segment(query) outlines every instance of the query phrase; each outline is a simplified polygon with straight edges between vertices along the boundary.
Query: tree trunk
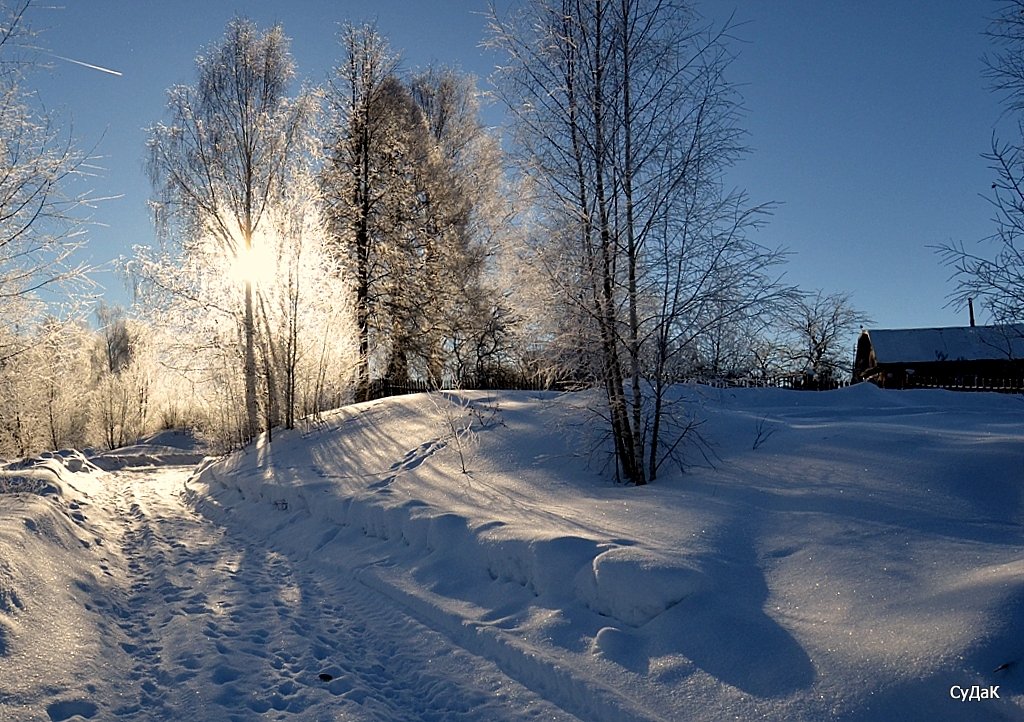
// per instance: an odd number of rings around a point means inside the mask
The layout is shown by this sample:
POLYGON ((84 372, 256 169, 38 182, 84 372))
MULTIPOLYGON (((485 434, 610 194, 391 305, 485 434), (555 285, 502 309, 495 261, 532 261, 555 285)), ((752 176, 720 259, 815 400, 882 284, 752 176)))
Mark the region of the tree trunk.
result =
POLYGON ((608 168, 606 128, 605 65, 607 58, 603 51, 603 33, 605 21, 602 0, 595 0, 595 10, 592 64, 592 110, 594 126, 594 176, 599 228, 601 268, 601 288, 600 321, 607 391, 612 423, 612 429, 623 472, 628 481, 637 485, 646 483, 643 465, 637 455, 637 444, 643 442, 634 436, 639 431, 632 427, 624 390, 624 374, 619 360, 616 327, 616 263, 617 257, 614 234, 612 229, 610 203, 605 183, 608 168))
MULTIPOLYGON (((637 273, 640 249, 636 233, 633 188, 634 164, 633 151, 633 111, 631 95, 631 67, 633 50, 630 41, 630 30, 632 26, 630 0, 621 0, 621 16, 619 20, 622 32, 620 41, 622 84, 623 178, 623 194, 625 202, 625 230, 627 238, 627 275, 628 329, 627 348, 632 386, 632 408, 634 455, 637 464, 642 469, 644 457, 644 438, 640 432, 643 418, 643 397, 641 381, 637 273)), ((655 425, 660 408, 659 403, 655 413, 655 425)))
POLYGON ((370 159, 370 140, 369 133, 370 113, 370 98, 362 98, 360 109, 362 114, 356 162, 357 174, 354 185, 354 206, 359 214, 355 234, 355 247, 357 263, 356 276, 356 312, 358 331, 358 352, 355 402, 369 401, 370 389, 369 355, 370 297, 370 236, 369 229, 371 206, 369 194, 370 159))
POLYGON ((245 283, 244 306, 244 359, 243 363, 246 419, 245 440, 250 440, 255 436, 259 428, 259 422, 257 392, 256 335, 252 284, 248 279, 245 283))

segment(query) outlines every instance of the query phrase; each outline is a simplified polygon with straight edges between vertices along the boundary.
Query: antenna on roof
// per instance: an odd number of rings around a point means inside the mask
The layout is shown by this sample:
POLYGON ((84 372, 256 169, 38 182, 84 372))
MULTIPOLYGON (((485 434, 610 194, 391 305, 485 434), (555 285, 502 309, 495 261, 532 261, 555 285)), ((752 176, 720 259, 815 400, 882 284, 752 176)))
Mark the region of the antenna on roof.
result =
POLYGON ((970 325, 971 327, 975 327, 975 315, 974 311, 973 298, 968 297, 968 301, 970 325))

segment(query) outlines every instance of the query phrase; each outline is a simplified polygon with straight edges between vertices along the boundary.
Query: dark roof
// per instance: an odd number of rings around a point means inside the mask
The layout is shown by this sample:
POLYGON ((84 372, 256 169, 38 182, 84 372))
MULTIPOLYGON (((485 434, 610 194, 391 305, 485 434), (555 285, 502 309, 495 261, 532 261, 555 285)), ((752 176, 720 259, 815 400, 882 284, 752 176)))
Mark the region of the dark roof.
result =
POLYGON ((912 329, 887 329, 866 330, 861 334, 870 340, 877 364, 908 363, 921 363, 941 361, 978 361, 1024 359, 1024 324, 912 329))

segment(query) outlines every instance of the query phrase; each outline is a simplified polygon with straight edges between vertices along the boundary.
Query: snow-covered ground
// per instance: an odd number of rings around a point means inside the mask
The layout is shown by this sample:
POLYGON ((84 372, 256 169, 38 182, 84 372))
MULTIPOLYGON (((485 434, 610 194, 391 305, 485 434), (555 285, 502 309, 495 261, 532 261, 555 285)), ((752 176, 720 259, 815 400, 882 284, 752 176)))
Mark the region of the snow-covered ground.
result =
POLYGON ((162 438, 92 462, 70 451, 2 472, 0 502, 0 719, 25 720, 450 720, 978 720, 1024 719, 1024 401, 1017 397, 935 391, 887 392, 865 385, 834 392, 688 389, 715 463, 668 474, 643 489, 616 485, 597 454, 587 394, 485 393, 401 397, 347 407, 313 425, 196 469, 184 465, 191 450, 162 438))

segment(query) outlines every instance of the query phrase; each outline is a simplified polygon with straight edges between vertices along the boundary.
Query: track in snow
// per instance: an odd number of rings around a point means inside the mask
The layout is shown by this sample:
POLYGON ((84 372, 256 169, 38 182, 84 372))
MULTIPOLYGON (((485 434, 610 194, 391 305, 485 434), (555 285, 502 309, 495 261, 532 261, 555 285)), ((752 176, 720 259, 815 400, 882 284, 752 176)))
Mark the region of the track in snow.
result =
POLYGON ((502 673, 493 663, 471 654, 396 608, 392 602, 348 575, 332 578, 313 564, 293 561, 200 516, 182 502, 181 491, 189 469, 172 467, 144 472, 121 472, 110 476, 111 533, 118 529, 123 566, 121 598, 111 606, 118 631, 117 652, 127 657, 125 679, 112 681, 107 715, 124 720, 250 720, 256 717, 273 720, 565 720, 576 719, 502 673))

